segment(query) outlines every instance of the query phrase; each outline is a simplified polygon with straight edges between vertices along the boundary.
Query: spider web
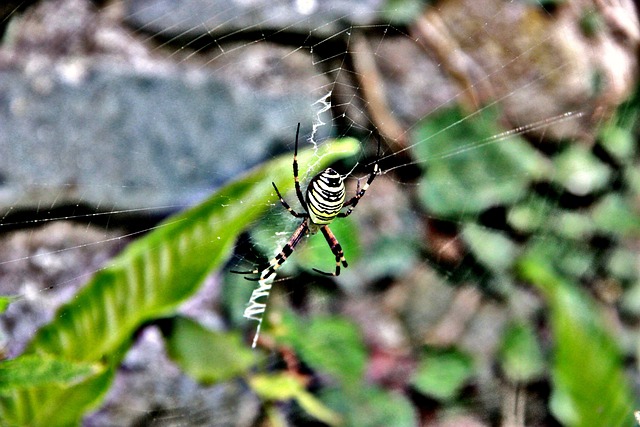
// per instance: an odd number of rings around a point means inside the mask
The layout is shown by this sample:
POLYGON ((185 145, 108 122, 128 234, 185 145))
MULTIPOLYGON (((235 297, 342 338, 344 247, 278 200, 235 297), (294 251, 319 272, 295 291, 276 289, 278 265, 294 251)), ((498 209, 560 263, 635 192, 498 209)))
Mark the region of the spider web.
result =
MULTIPOLYGON (((331 144, 334 137, 355 136, 361 144, 359 154, 336 165, 347 177, 348 198, 372 169, 378 141, 382 140, 381 175, 377 177, 349 219, 331 224, 350 265, 331 282, 311 274, 312 268, 330 272, 334 259, 322 236, 305 237, 272 282, 254 284, 227 273, 231 266, 255 267, 279 252, 299 223, 276 203, 237 243, 227 267, 209 278, 198 295, 180 310, 214 329, 236 328, 256 340, 255 325, 241 315, 261 321, 265 315, 290 310, 308 314, 341 313, 357 323, 371 352, 370 379, 391 389, 406 377, 411 361, 408 349, 426 344, 438 348, 460 345, 488 366, 493 349, 479 348, 482 341, 498 346, 500 330, 517 309, 534 318, 543 303, 530 289, 516 288, 518 307, 501 305, 506 281, 501 261, 511 256, 525 231, 543 243, 549 236, 541 230, 521 231, 518 220, 546 195, 545 203, 570 215, 588 208, 587 201, 618 184, 589 154, 609 166, 618 164, 593 147, 601 125, 631 90, 634 62, 610 41, 584 35, 618 19, 633 27, 614 6, 601 16, 592 4, 556 6, 544 1, 496 6, 476 28, 467 28, 452 2, 425 6, 420 2, 321 5, 313 1, 220 4, 199 1, 166 10, 151 1, 115 1, 91 3, 73 0, 57 3, 79 21, 56 29, 53 8, 19 2, 7 16, 4 43, 42 98, 8 95, 14 118, 34 99, 40 99, 45 110, 57 109, 45 99, 54 92, 41 67, 52 66, 69 86, 90 80, 102 88, 104 110, 88 115, 81 101, 70 114, 60 112, 60 122, 77 120, 81 129, 67 147, 26 151, 28 163, 18 143, 2 140, 15 164, 8 168, 2 199, 1 293, 14 298, 1 323, 5 354, 16 356, 39 327, 93 275, 130 242, 155 228, 162 218, 193 205, 247 169, 281 153, 291 154, 296 124, 302 122, 300 149, 331 144), (141 141, 126 148, 111 146, 103 120, 115 98, 131 113, 155 103, 159 108, 126 123, 121 135, 141 141), (531 13, 532 34, 519 34, 490 61, 483 62, 499 45, 475 40, 501 41, 519 14, 531 13), (569 164, 564 191, 552 192, 543 186, 553 164, 569 164), (622 70, 616 75, 594 59, 602 51, 622 70), (116 70, 116 76, 87 72, 89 63, 116 70), (135 91, 120 82, 147 78, 135 91), (558 155, 572 146, 582 147, 574 157, 558 155), (611 84, 600 96, 592 96, 605 81, 611 84), (494 182, 494 186, 474 186, 476 180, 494 182), (410 334, 401 330, 405 323, 414 326, 410 334), (430 300, 429 311, 415 307, 430 300), (541 56, 548 49, 557 55, 541 56)), ((211 425, 211 413, 221 425, 251 425, 251 420, 237 420, 239 412, 248 408, 255 416, 258 404, 235 386, 200 387, 174 368, 157 381, 120 377, 103 406, 85 420, 86 425, 113 425, 113 413, 122 412, 119 422, 142 425, 211 425), (216 393, 238 402, 215 400, 216 393)), ((522 393, 496 388, 485 395, 470 393, 467 405, 474 408, 460 416, 444 413, 456 422, 519 424, 524 420, 522 393)), ((166 359, 157 327, 141 331, 139 347, 125 359, 126 368, 146 373, 164 370, 169 362, 147 356, 155 353, 166 359)), ((43 113, 39 138, 44 142, 69 137, 43 113)), ((302 188, 318 172, 317 163, 299 165, 302 188)), ((535 395, 528 410, 541 423, 550 421, 535 395)), ((479 380, 479 388, 486 392, 497 382, 479 380)), ((8 122, 10 137, 26 131, 8 122)), ((285 194, 292 208, 301 211, 293 194, 285 194)), ((304 419, 304 411, 296 407, 289 411, 304 419)), ((529 393, 545 395, 544 384, 529 393)), ((320 338, 312 344, 320 349, 325 343, 320 338)))

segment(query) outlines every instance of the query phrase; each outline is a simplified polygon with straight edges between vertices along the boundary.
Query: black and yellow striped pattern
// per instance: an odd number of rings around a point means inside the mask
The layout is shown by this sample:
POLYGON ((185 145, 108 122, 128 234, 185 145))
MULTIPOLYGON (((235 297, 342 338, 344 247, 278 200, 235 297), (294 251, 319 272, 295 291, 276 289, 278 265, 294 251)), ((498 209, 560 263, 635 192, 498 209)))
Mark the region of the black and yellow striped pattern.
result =
MULTIPOLYGON (((281 251, 265 266, 248 271, 231 271, 240 274, 261 274, 258 278, 244 277, 248 280, 264 281, 274 274, 292 253, 303 236, 321 231, 335 257, 335 272, 329 273, 313 268, 316 272, 330 276, 339 276, 341 267, 348 267, 342 247, 328 225, 337 217, 343 218, 350 215, 377 175, 381 173, 378 161, 374 162, 374 167, 365 184, 360 188, 360 180, 358 180, 358 187, 354 196, 345 202, 345 187, 342 175, 330 168, 326 169, 312 178, 306 190, 306 195, 302 193, 298 174, 299 170, 297 158, 300 124, 298 123, 296 134, 293 162, 293 172, 296 195, 305 212, 299 213, 292 209, 282 196, 276 185, 272 183, 274 189, 283 207, 293 216, 303 220, 281 251), (340 212, 344 208, 348 208, 346 212, 340 212)), ((378 147, 378 160, 380 157, 380 141, 378 147)))
POLYGON ((342 176, 333 169, 328 168, 314 177, 309 183, 306 192, 306 202, 311 222, 317 225, 326 225, 332 222, 340 212, 343 207, 345 200, 345 187, 342 176))

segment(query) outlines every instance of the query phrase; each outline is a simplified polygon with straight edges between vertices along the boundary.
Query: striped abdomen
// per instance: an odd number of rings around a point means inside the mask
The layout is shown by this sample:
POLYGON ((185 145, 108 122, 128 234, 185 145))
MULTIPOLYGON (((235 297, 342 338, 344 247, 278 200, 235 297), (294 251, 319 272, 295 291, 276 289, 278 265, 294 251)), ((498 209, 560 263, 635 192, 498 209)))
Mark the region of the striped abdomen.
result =
POLYGON ((314 177, 307 186, 306 195, 306 201, 311 222, 318 225, 324 225, 328 224, 335 218, 342 208, 345 201, 345 187, 343 181, 342 176, 332 169, 328 168, 314 177))

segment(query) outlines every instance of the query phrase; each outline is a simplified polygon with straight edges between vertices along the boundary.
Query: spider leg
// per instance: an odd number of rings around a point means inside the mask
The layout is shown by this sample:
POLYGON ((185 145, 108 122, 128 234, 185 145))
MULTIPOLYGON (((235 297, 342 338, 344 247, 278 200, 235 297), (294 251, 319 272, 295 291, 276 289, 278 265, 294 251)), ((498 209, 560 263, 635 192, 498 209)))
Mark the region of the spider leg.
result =
POLYGON ((375 163, 374 168, 367 181, 358 191, 357 189, 356 195, 349 200, 343 204, 343 207, 349 207, 348 211, 338 213, 337 217, 343 218, 349 216, 357 205, 361 197, 363 197, 370 185, 372 183, 376 176, 380 174, 380 171, 378 163, 375 163))
POLYGON ((302 192, 298 176, 299 172, 298 164, 297 160, 298 144, 299 137, 300 123, 298 123, 296 133, 295 147, 294 151, 293 164, 293 171, 294 179, 296 194, 301 205, 306 212, 307 206, 302 192))
POLYGON ((321 274, 329 276, 340 276, 340 263, 343 267, 348 268, 348 264, 344 256, 344 253, 340 244, 335 236, 331 231, 328 226, 324 226, 320 228, 335 257, 336 261, 335 273, 329 273, 313 268, 314 271, 321 274))
POLYGON ((309 214, 303 213, 298 213, 292 209, 289 205, 284 199, 276 186, 274 182, 272 182, 272 184, 279 198, 280 202, 285 209, 292 215, 297 218, 307 218, 309 214))
POLYGON ((336 216, 342 218, 349 216, 357 205, 361 197, 363 197, 370 185, 373 181, 377 175, 381 174, 379 165, 380 155, 381 149, 380 140, 378 140, 377 155, 377 159, 374 165, 373 170, 369 176, 366 183, 360 189, 360 183, 358 180, 358 185, 356 191, 356 195, 344 203, 342 207, 350 207, 345 213, 341 212, 336 216))
MULTIPOLYGON (((353 204, 355 197, 353 197, 343 204, 342 208, 350 206, 353 204)), ((360 179, 357 179, 357 184, 356 193, 357 195, 360 191, 360 179)))
POLYGON ((245 277, 246 280, 253 281, 259 281, 264 280, 276 272, 280 267, 292 253, 296 246, 304 235, 308 232, 308 223, 305 219, 294 232, 289 240, 277 255, 262 267, 248 271, 231 271, 232 273, 241 274, 261 274, 258 278, 245 277))

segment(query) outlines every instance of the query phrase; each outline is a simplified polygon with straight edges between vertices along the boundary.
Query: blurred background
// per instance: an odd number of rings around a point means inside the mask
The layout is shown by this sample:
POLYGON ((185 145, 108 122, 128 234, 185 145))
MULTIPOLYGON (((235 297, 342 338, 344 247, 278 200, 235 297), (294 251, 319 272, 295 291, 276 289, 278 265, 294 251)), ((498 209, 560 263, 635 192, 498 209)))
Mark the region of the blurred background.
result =
POLYGON ((532 426, 635 425, 634 411, 640 410, 640 182, 638 147, 638 15, 633 1, 515 0, 219 1, 215 0, 12 0, 0 5, 0 425, 171 426, 532 426), (357 193, 377 163, 381 170, 352 214, 330 224, 350 265, 336 277, 319 276, 314 270, 334 271, 335 259, 322 235, 304 237, 271 284, 257 283, 230 271, 259 269, 281 250, 300 223, 281 206, 270 184, 275 181, 294 210, 302 212, 293 189, 292 159, 297 123, 300 129, 300 174, 303 190, 312 177, 329 165, 346 176, 347 198, 357 193), (256 299, 256 288, 270 291, 256 299))

